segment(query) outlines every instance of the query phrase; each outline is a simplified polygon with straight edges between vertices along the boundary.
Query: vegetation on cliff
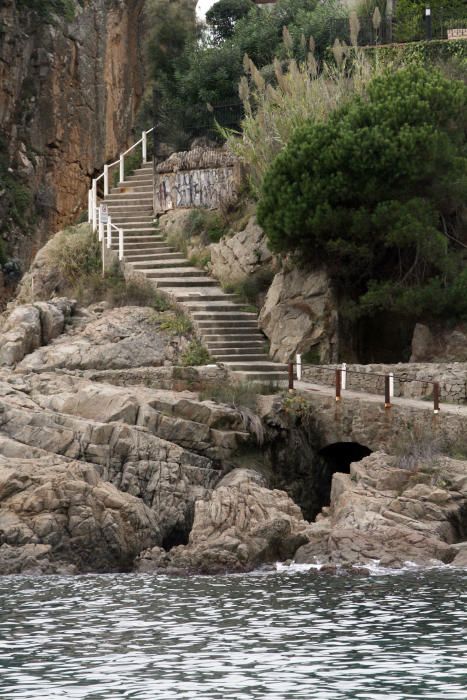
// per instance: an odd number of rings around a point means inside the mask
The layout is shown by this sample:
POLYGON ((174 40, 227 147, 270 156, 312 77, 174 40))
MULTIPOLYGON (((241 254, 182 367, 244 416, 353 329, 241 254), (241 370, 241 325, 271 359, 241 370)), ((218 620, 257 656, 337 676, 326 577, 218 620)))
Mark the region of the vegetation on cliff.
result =
POLYGON ((388 309, 411 314, 466 315, 467 309, 465 290, 467 279, 463 258, 467 240, 465 200, 467 196, 467 87, 463 82, 446 78, 438 71, 411 66, 375 77, 369 85, 365 99, 356 94, 347 104, 331 113, 324 123, 310 121, 295 132, 289 144, 278 156, 266 176, 258 211, 259 222, 263 225, 275 250, 285 252, 299 250, 302 258, 324 263, 338 286, 357 301, 360 313, 388 309))

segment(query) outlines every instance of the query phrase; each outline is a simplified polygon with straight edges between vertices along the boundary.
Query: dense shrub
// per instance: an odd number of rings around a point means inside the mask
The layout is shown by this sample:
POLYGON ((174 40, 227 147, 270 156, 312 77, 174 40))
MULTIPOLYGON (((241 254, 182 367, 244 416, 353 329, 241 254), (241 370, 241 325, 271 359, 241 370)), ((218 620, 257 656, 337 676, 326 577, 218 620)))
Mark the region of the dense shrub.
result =
POLYGON ((439 71, 410 66, 374 79, 369 85, 366 99, 357 96, 347 105, 331 114, 326 124, 309 123, 295 133, 286 149, 280 153, 266 176, 257 216, 276 251, 300 251, 301 258, 325 264, 339 287, 358 301, 358 312, 370 313, 380 309, 395 309, 407 313, 467 313, 467 295, 453 295, 454 283, 459 293, 467 281, 467 274, 458 275, 466 245, 467 147, 467 88, 462 82, 446 79, 439 71))

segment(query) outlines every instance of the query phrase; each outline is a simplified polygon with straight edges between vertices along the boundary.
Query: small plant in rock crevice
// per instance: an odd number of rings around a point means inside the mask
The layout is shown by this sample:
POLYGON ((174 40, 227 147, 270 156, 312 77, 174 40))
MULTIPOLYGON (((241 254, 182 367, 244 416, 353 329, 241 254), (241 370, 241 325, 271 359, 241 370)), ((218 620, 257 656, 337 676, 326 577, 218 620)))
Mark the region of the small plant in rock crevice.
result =
POLYGON ((208 351, 199 340, 196 339, 191 341, 180 357, 181 366, 199 366, 209 364, 211 358, 208 351))
POLYGON ((192 333, 193 329, 193 325, 190 319, 184 314, 178 311, 164 316, 156 314, 154 319, 159 325, 160 329, 168 332, 173 335, 188 335, 192 333))

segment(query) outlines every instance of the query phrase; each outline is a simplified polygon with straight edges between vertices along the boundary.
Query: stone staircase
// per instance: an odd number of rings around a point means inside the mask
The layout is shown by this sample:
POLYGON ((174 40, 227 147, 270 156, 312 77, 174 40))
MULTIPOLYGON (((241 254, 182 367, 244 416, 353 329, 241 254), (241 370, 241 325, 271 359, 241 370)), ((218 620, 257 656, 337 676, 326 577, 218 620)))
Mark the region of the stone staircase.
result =
MULTIPOLYGON (((265 337, 259 329, 257 315, 246 310, 233 294, 225 293, 215 279, 206 275, 204 271, 192 266, 184 256, 169 246, 154 225, 152 164, 145 164, 113 189, 105 199, 113 223, 124 230, 124 261, 152 281, 188 313, 194 324, 201 339, 215 360, 224 364, 244 381, 283 382, 287 380, 287 366, 272 361, 267 354, 265 337)), ((117 250, 118 242, 114 241, 112 248, 117 250)))

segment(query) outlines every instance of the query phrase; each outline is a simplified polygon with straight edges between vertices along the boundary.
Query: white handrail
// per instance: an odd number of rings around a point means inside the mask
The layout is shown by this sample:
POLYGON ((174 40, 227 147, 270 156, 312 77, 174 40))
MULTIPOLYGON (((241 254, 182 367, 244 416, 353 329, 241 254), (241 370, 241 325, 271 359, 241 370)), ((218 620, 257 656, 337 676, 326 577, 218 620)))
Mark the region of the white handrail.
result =
MULTIPOLYGON (((119 182, 123 182, 125 175, 125 156, 140 144, 142 145, 142 162, 144 165, 147 161, 147 136, 154 131, 154 126, 143 132, 140 139, 121 154, 117 160, 109 164, 105 164, 102 173, 92 180, 91 187, 88 194, 88 220, 92 225, 92 230, 97 232, 100 218, 97 214, 98 205, 97 204, 97 182, 104 177, 104 196, 109 195, 109 170, 119 164, 119 182)), ((99 230, 99 240, 102 240, 103 231, 99 230)))

